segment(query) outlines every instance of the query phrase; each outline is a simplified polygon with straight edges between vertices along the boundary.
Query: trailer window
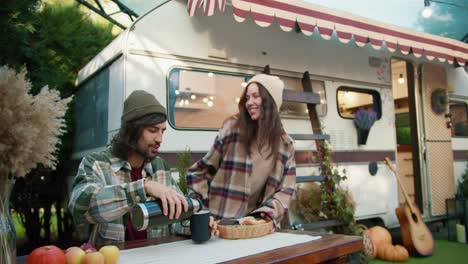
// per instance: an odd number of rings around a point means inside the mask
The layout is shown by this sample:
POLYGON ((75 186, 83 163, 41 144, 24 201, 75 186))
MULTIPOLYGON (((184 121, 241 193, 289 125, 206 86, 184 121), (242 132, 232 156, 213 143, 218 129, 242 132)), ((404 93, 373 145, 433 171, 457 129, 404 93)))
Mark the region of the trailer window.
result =
MULTIPOLYGON (((238 113, 238 103, 248 81, 252 77, 251 75, 233 74, 203 70, 183 69, 174 68, 170 71, 168 81, 168 116, 169 122, 174 128, 189 129, 217 129, 221 127, 224 120, 230 116, 238 113)), ((280 112, 281 118, 304 118, 308 117, 307 110, 305 104, 283 102, 280 112)), ((280 77, 285 83, 285 89, 302 90, 301 82, 298 78, 280 77)), ((312 81, 312 86, 315 92, 319 94, 323 103, 325 102, 325 94, 324 83, 321 81, 312 81)), ((318 107, 318 114, 323 116, 326 112, 326 105, 323 104, 318 107)))
POLYGON ((468 129, 467 106, 465 102, 450 101, 450 110, 452 126, 451 130, 452 134, 452 137, 468 137, 468 129))
POLYGON ((75 98, 75 115, 77 120, 74 135, 75 147, 75 151, 82 151, 105 146, 107 144, 108 118, 109 84, 109 68, 105 68, 78 88, 75 98))
POLYGON ((238 101, 245 86, 246 77, 239 75, 231 75, 223 73, 217 73, 209 71, 198 70, 172 69, 169 75, 168 84, 168 95, 169 121, 175 128, 195 128, 216 129, 220 128, 224 120, 230 116, 238 112, 238 101))
POLYGON ((354 118, 354 113, 360 108, 373 109, 377 114, 379 120, 381 116, 381 101, 380 96, 378 92, 373 90, 361 89, 346 87, 340 87, 337 91, 337 102, 338 112, 342 118, 354 118))

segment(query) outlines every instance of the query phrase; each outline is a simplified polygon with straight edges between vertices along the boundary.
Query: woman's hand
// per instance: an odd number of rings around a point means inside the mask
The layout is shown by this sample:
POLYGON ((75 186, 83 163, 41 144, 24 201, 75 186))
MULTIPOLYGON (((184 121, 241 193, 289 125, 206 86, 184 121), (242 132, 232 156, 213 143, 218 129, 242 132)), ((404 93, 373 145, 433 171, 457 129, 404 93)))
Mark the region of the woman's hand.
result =
POLYGON ((188 204, 185 197, 181 194, 179 194, 176 190, 172 188, 151 180, 144 181, 144 186, 146 194, 152 197, 160 199, 161 201, 163 212, 164 215, 170 217, 168 219, 179 218, 182 211, 182 205, 184 209, 184 213, 188 211, 188 204))
POLYGON ((213 216, 210 216, 210 218, 209 227, 211 228, 211 232, 210 233, 213 237, 214 235, 218 236, 219 234, 219 230, 217 228, 218 224, 217 223, 214 219, 213 216))
POLYGON ((274 233, 275 231, 275 226, 274 221, 270 218, 268 214, 262 212, 261 214, 260 212, 260 217, 266 220, 267 221, 272 221, 273 223, 273 227, 269 234, 274 233))

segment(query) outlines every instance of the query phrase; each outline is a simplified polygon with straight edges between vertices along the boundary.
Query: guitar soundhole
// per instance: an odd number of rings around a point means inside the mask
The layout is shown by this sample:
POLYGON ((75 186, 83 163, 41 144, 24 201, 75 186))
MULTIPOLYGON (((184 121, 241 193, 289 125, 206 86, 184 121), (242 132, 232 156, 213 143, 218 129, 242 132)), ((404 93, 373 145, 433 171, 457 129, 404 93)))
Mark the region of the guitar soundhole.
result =
POLYGON ((417 218, 416 214, 413 213, 411 214, 413 221, 417 223, 418 222, 418 218, 417 218))

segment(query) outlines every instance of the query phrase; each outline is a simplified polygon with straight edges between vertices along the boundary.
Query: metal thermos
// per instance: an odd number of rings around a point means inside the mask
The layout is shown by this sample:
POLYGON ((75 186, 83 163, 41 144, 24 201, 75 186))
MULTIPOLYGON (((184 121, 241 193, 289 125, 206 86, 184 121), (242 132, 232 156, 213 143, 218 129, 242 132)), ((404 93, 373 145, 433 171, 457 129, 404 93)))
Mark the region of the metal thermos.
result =
POLYGON ((135 206, 133 208, 131 212, 131 220, 133 225, 136 230, 140 231, 145 230, 149 228, 166 225, 184 220, 190 218, 192 214, 196 213, 202 209, 202 205, 200 200, 197 200, 186 197, 187 202, 189 207, 187 212, 185 212, 182 207, 182 212, 179 218, 175 219, 176 218, 171 219, 163 214, 163 211, 161 201, 158 199, 141 203, 139 203, 135 206))

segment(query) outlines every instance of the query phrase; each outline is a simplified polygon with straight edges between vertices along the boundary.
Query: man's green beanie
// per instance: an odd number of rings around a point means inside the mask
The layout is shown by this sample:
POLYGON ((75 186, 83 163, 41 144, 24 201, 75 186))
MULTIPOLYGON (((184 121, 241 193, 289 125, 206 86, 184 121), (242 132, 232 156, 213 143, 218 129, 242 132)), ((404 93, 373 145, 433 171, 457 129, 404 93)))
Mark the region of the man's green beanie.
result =
POLYGON ((124 123, 137 119, 149 114, 158 113, 163 115, 167 118, 166 110, 155 97, 154 95, 142 90, 138 90, 131 93, 127 99, 125 100, 124 105, 123 114, 121 118, 121 122, 124 123))

